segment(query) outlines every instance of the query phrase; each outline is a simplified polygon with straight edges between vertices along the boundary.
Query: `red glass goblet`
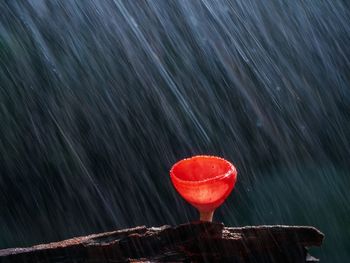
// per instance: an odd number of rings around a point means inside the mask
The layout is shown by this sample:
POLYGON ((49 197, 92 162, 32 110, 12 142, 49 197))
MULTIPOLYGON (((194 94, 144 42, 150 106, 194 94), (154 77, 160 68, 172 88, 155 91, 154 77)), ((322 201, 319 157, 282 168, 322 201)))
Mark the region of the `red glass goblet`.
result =
POLYGON ((222 158, 213 156, 200 155, 184 159, 174 164, 170 171, 171 180, 175 188, 182 197, 199 211, 201 221, 212 221, 213 214, 216 208, 222 204, 228 196, 234 187, 237 177, 237 171, 233 164, 222 158))

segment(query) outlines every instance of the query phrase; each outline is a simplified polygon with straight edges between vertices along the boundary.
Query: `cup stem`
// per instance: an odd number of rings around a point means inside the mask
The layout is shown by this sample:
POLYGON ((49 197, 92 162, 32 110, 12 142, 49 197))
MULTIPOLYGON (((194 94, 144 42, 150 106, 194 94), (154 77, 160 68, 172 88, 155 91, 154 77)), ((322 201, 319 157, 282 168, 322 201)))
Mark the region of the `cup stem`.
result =
POLYGON ((214 211, 213 209, 212 211, 206 212, 201 212, 200 210, 200 221, 205 221, 212 222, 214 211))

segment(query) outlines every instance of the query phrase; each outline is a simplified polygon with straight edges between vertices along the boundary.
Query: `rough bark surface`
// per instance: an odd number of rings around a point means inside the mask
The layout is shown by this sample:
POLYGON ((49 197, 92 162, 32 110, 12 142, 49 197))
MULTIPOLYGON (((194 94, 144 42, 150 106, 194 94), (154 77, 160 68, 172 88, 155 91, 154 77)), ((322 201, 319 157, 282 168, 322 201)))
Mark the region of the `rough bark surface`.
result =
POLYGON ((91 263, 100 262, 253 262, 284 262, 288 263, 311 262, 318 261, 307 253, 307 247, 321 245, 324 235, 314 227, 302 226, 284 226, 276 225, 270 226, 226 227, 221 223, 193 222, 174 227, 168 226, 146 228, 145 226, 109 232, 74 238, 54 243, 44 244, 26 248, 13 248, 0 250, 0 262, 24 262, 28 263, 35 262, 87 262, 91 263))

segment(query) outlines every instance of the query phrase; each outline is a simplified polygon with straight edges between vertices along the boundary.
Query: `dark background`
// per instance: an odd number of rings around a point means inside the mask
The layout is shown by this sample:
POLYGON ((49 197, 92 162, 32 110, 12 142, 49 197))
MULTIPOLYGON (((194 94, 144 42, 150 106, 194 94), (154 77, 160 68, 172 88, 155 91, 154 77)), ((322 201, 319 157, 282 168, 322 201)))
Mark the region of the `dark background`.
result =
POLYGON ((84 1, 2 0, 0 7, 0 248, 24 246, 98 232, 140 225, 178 224, 199 218, 196 211, 182 200, 171 185, 168 172, 172 164, 182 158, 197 154, 210 154, 222 156, 236 164, 239 173, 236 188, 223 206, 216 211, 215 219, 231 226, 254 224, 285 224, 314 225, 326 234, 324 246, 314 251, 325 262, 343 262, 350 257, 349 147, 350 137, 350 15, 349 1, 331 0, 324 1, 250 0, 147 1, 89 0, 84 1))

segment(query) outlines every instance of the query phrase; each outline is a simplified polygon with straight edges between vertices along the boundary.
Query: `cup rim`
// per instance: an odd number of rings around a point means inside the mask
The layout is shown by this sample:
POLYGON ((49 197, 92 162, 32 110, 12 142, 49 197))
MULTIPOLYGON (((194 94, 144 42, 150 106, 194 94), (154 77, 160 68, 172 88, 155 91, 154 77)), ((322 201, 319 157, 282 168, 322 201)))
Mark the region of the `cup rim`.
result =
POLYGON ((189 184, 197 184, 206 183, 211 181, 215 181, 219 179, 223 179, 229 176, 234 175, 232 176, 237 176, 237 172, 236 168, 232 163, 225 159, 221 157, 210 155, 198 155, 186 158, 185 158, 175 163, 172 167, 170 171, 170 176, 176 178, 176 180, 182 183, 189 184), (193 160, 193 159, 197 159, 200 158, 214 159, 222 161, 229 165, 229 169, 223 174, 218 175, 214 177, 202 180, 195 180, 197 181, 180 179, 179 177, 175 175, 174 170, 177 166, 186 161, 193 160))

